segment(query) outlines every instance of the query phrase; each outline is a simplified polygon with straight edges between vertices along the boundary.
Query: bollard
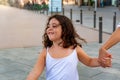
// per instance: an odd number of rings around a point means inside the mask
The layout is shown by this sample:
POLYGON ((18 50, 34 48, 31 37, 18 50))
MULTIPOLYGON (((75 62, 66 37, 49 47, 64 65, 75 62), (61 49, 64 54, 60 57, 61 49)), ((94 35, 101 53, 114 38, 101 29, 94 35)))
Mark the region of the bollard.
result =
POLYGON ((99 43, 102 43, 102 17, 99 17, 99 43))
POLYGON ((96 11, 94 11, 94 28, 96 28, 96 11))
POLYGON ((44 12, 45 15, 48 15, 48 9, 45 9, 44 12))
POLYGON ((70 9, 70 18, 72 21, 72 9, 70 9))
POLYGON ((82 18, 82 10, 80 10, 80 23, 82 24, 83 23, 82 18))
POLYGON ((63 16, 64 14, 64 7, 62 13, 63 11, 63 16))
POLYGON ((58 14, 58 6, 56 9, 56 13, 58 14))
POLYGON ((116 27, 116 12, 114 12, 113 21, 113 33, 115 31, 116 27))
POLYGON ((47 12, 47 16, 48 14, 48 9, 46 10, 47 12))
POLYGON ((51 5, 51 15, 53 15, 53 9, 51 5))

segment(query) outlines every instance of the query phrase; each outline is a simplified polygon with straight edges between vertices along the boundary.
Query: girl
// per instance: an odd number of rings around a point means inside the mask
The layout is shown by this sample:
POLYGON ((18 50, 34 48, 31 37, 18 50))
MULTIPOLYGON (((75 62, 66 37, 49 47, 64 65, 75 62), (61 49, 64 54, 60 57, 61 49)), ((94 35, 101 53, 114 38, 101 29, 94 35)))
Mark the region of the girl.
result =
MULTIPOLYGON (((77 42, 79 41, 77 40, 81 40, 85 42, 85 40, 80 37, 79 36, 76 32, 70 19, 69 20, 66 16, 60 15, 52 15, 48 20, 47 26, 45 30, 45 32, 43 36, 44 40, 43 42, 44 46, 44 48, 40 54, 36 63, 33 69, 29 74, 26 80, 38 80, 39 77, 43 71, 46 65, 46 80, 79 80, 78 72, 77 67, 78 61, 80 61, 84 64, 91 67, 99 67, 100 65, 99 61, 98 63, 98 58, 92 58, 85 53, 81 47, 81 44, 77 42)), ((104 58, 104 62, 107 62, 106 58, 105 60, 104 58)), ((107 68, 110 65, 106 65, 107 68)))

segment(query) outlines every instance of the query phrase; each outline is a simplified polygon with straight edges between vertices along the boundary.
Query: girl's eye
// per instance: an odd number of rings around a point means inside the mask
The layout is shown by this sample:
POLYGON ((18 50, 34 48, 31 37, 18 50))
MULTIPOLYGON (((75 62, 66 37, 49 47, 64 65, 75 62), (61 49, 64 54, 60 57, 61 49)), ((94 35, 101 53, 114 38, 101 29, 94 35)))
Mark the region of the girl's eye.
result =
POLYGON ((54 28, 58 27, 54 25, 53 28, 54 28))
POLYGON ((50 25, 47 25, 47 28, 50 28, 50 25))
POLYGON ((51 24, 47 25, 47 28, 54 27, 52 28, 56 28, 61 24, 55 25, 49 25, 51 24))

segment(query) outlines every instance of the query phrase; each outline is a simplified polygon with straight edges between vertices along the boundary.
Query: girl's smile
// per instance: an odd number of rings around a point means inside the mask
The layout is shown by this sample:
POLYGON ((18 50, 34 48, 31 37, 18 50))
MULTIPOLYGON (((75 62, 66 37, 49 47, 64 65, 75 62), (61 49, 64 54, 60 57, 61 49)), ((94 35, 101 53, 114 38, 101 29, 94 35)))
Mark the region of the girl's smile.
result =
POLYGON ((54 17, 53 19, 51 19, 48 25, 47 31, 46 31, 48 36, 51 41, 56 41, 61 39, 61 34, 62 30, 61 26, 58 21, 58 19, 57 21, 54 17))

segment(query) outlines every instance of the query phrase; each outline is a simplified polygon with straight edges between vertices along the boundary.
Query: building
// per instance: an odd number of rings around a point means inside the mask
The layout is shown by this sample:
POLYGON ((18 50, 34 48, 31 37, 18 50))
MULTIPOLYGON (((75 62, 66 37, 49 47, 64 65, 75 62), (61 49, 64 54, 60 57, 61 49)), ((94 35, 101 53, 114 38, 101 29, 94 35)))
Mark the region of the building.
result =
MULTIPOLYGON (((80 6, 88 6, 89 5, 94 6, 94 2, 95 0, 67 0, 62 0, 63 5, 66 4, 72 4, 80 6)), ((29 2, 33 3, 31 2, 36 3, 40 4, 42 2, 40 1, 44 1, 43 0, 4 0, 0 0, 0 4, 7 4, 7 3, 11 5, 13 5, 17 4, 22 5, 22 6, 28 2, 29 2)), ((114 5, 112 6, 117 6, 118 0, 97 0, 95 1, 97 1, 97 4, 99 8, 101 4, 101 1, 103 1, 103 5, 105 6, 109 6, 114 5)), ((48 3, 49 5, 49 0, 44 0, 47 4, 48 3)), ((53 1, 54 1, 55 0, 53 0, 53 1)))

